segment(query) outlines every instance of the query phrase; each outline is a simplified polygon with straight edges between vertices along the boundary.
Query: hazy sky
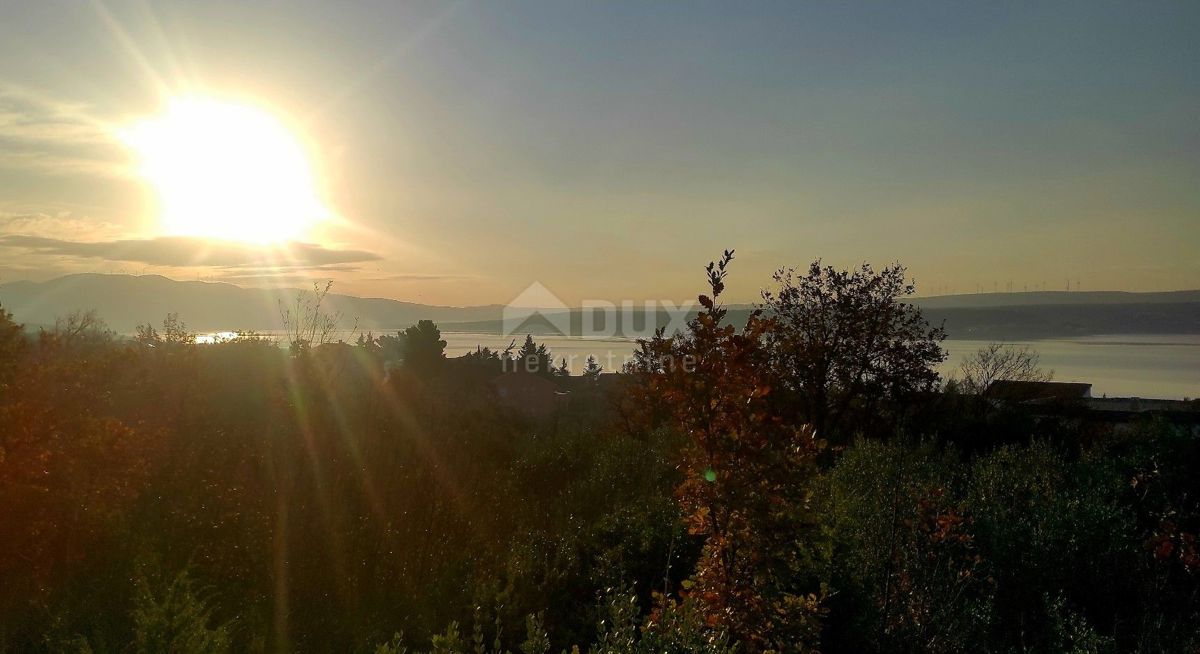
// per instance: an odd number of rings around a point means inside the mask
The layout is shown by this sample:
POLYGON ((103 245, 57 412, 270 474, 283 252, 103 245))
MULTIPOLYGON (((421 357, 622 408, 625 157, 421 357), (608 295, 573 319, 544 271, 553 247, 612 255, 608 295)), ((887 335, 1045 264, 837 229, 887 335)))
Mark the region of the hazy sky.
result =
POLYGON ((56 2, 0 3, 0 277, 41 279, 72 271, 154 272, 255 284, 332 276, 343 291, 432 303, 504 303, 537 280, 566 300, 692 298, 703 283, 701 266, 724 248, 737 248, 730 299, 752 300, 775 268, 822 258, 837 265, 907 263, 923 294, 1065 286, 1068 278, 1095 289, 1160 290, 1200 286, 1200 3, 870 3, 524 2, 398 3, 206 2, 56 2), (163 237, 156 198, 113 131, 159 112, 170 95, 203 94, 269 108, 300 140, 318 178, 320 197, 337 216, 291 252, 291 269, 273 270, 251 247, 163 237))

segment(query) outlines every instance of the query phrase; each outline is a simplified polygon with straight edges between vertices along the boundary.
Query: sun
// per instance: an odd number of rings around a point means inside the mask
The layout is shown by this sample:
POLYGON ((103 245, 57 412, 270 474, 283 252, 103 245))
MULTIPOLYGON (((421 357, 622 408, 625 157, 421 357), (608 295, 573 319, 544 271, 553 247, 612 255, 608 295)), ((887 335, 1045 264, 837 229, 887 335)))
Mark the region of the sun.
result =
POLYGON ((140 175, 155 189, 159 204, 161 228, 165 234, 265 243, 301 240, 328 213, 318 198, 312 167, 299 140, 272 113, 252 105, 201 97, 188 97, 171 100, 162 114, 142 120, 119 132, 120 139, 138 154, 140 175))

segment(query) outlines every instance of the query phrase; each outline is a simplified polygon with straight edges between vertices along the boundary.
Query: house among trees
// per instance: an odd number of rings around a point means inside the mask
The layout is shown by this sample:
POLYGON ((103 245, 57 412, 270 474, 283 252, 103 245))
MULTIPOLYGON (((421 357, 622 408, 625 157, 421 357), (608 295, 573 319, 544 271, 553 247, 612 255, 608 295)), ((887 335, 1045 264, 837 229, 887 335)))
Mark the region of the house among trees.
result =
POLYGON ((1120 432, 1127 432, 1144 420, 1155 419, 1181 427, 1194 435, 1200 435, 1200 401, 1190 400, 1150 399, 1131 397, 1092 397, 1091 384, 1039 381, 996 380, 988 388, 988 395, 993 402, 1018 404, 1036 418, 1067 419, 1094 425, 1103 425, 1120 432))

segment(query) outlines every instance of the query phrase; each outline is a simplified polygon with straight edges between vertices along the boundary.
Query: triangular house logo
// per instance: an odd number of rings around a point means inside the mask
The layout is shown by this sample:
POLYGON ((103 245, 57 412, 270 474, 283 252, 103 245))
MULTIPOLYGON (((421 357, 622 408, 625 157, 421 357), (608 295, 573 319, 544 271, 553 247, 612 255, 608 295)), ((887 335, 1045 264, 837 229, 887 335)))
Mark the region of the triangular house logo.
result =
POLYGON ((541 283, 534 282, 503 308, 502 317, 504 335, 536 331, 540 333, 556 333, 560 335, 571 335, 571 313, 569 307, 541 283))

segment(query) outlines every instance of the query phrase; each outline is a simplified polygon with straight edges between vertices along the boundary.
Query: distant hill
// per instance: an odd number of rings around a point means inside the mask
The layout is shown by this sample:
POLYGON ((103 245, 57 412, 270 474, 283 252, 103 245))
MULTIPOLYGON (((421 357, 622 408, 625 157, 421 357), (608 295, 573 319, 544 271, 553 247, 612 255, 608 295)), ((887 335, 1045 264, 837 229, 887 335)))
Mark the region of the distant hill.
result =
MULTIPOLYGON (((29 325, 52 325, 56 318, 77 309, 94 309, 118 333, 132 333, 139 323, 159 324, 167 313, 176 311, 191 331, 246 330, 268 331, 281 329, 280 302, 294 306, 299 289, 248 289, 225 283, 173 280, 157 275, 78 274, 41 282, 18 281, 0 285, 0 305, 14 314, 15 319, 29 325)), ((441 322, 499 318, 501 306, 462 307, 432 306, 379 298, 362 298, 331 293, 326 299, 327 310, 342 313, 344 326, 350 327, 356 319, 363 330, 399 329, 423 318, 441 322)))
POLYGON ((966 294, 913 298, 910 302, 924 308, 964 308, 1063 305, 1157 304, 1200 303, 1200 290, 1162 292, 1082 291, 1054 291, 966 294))
POLYGON ((969 340, 1022 340, 1105 335, 1200 334, 1200 302, 1170 303, 1161 302, 1141 303, 1125 303, 936 308, 923 308, 923 314, 931 324, 944 324, 950 338, 969 340))
MULTIPOLYGON (((224 283, 173 280, 159 276, 79 274, 42 282, 19 281, 0 285, 0 304, 19 321, 31 326, 52 325, 55 319, 77 309, 95 309, 111 328, 121 333, 132 333, 138 323, 159 323, 168 312, 177 312, 192 331, 245 330, 271 331, 281 329, 280 302, 293 305, 298 289, 248 289, 224 283)), ((945 324, 951 339, 1012 340, 1108 334, 1200 334, 1200 291, 1141 293, 1095 291, 1083 292, 990 293, 913 299, 932 324, 945 324)), ((388 299, 329 294, 326 305, 329 311, 340 312, 347 328, 356 322, 361 330, 395 331, 423 319, 435 320, 444 331, 501 333, 502 305, 466 307, 431 306, 388 299)), ((630 315, 614 315, 617 324, 666 325, 670 318, 663 312, 653 315, 637 309, 630 315)), ((730 307, 729 321, 742 325, 752 308, 741 305, 730 307)), ((570 311, 572 333, 581 334, 584 316, 579 309, 570 311)), ((556 333, 548 322, 528 324, 529 332, 556 333)))
MULTIPOLYGON (((1140 303, 1121 303, 971 307, 922 307, 923 314, 932 325, 944 325, 950 339, 971 340, 1023 340, 1121 334, 1200 334, 1200 302, 1166 303, 1160 302, 1140 303)), ((500 333, 503 325, 498 319, 458 323, 439 323, 444 331, 500 333)), ((655 317, 637 309, 628 317, 618 310, 614 318, 616 324, 631 324, 640 329, 648 318, 651 324, 661 327, 668 324, 670 318, 661 312, 655 317)), ((746 307, 730 307, 726 321, 737 326, 744 324, 752 310, 746 307)), ((592 324, 579 309, 571 311, 570 320, 572 334, 582 334, 581 325, 592 324)), ((548 322, 530 322, 523 331, 544 335, 558 333, 548 322)))

